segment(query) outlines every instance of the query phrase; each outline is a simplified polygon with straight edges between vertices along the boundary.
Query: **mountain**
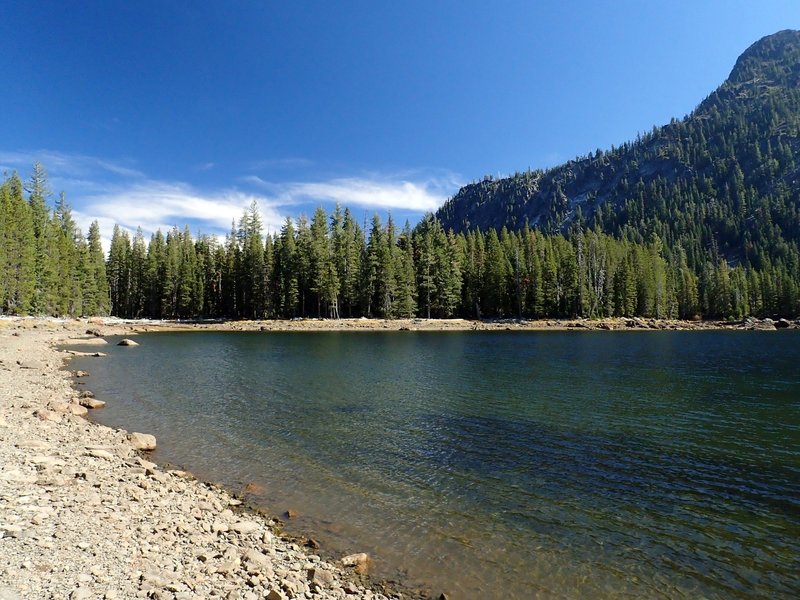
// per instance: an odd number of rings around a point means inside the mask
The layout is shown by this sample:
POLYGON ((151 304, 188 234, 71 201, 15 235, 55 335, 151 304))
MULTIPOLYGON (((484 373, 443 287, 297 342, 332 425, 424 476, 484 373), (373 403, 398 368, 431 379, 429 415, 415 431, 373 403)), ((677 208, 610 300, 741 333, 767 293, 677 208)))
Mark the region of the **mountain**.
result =
POLYGON ((609 151, 598 151, 546 171, 530 171, 499 179, 488 177, 464 187, 435 214, 445 228, 458 231, 497 229, 519 230, 527 225, 547 233, 566 233, 579 227, 601 230, 616 237, 640 243, 658 236, 670 249, 680 245, 686 253, 689 265, 697 271, 705 261, 723 257, 728 263, 763 268, 766 262, 797 255, 800 227, 800 31, 785 30, 761 39, 741 54, 727 80, 686 117, 672 122, 609 151))

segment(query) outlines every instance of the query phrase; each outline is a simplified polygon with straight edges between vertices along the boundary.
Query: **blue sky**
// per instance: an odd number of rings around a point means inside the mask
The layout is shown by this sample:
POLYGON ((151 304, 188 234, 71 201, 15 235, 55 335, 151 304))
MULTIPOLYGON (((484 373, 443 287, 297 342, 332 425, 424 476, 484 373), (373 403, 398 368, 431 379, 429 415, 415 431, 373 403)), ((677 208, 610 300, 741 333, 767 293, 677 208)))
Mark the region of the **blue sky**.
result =
POLYGON ((359 218, 389 211, 400 223, 434 209, 466 183, 482 177, 551 166, 596 149, 618 145, 674 117, 683 117, 727 77, 738 55, 759 38, 784 28, 800 29, 800 1, 496 1, 190 2, 113 1, 75 2, 21 0, 4 4, 0 26, 3 90, 0 96, 0 170, 29 177, 33 160, 45 164, 54 193, 64 190, 84 230, 95 217, 108 237, 115 222, 131 230, 190 224, 194 232, 221 233, 256 199, 268 230, 277 230, 283 220, 340 201, 359 218))

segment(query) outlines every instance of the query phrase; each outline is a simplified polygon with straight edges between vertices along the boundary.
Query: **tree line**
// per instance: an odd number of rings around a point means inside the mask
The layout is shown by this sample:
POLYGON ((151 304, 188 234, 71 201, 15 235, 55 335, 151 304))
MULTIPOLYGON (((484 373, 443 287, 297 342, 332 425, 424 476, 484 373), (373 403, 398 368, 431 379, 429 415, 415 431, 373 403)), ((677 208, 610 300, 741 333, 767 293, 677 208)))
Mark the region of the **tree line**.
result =
POLYGON ((384 223, 377 214, 362 227, 348 210, 337 205, 330 215, 320 206, 310 218, 286 219, 279 233, 265 233, 257 205, 253 202, 223 240, 211 235, 193 236, 188 227, 155 232, 147 241, 141 229, 132 235, 116 225, 107 258, 103 254, 98 223, 94 222, 85 238, 74 223, 63 193, 50 209, 46 175, 41 165, 36 165, 27 185, 14 173, 0 185, 0 293, 3 313, 68 316, 111 315, 128 318, 184 319, 193 318, 259 319, 308 317, 545 318, 632 316, 663 318, 732 318, 800 314, 799 265, 790 251, 784 260, 762 260, 758 266, 731 265, 719 252, 709 254, 698 269, 680 242, 670 246, 654 232, 646 241, 621 238, 575 225, 566 233, 546 234, 536 229, 447 232, 435 216, 428 214, 415 226, 397 227, 390 215, 384 223))
POLYGON ((62 316, 102 315, 109 313, 109 291, 99 226, 96 221, 92 223, 85 238, 75 223, 64 193, 61 193, 53 208, 49 206, 50 192, 45 169, 37 162, 29 182, 24 183, 16 173, 6 177, 0 186, 0 310, 3 314, 22 315, 55 315, 62 316))

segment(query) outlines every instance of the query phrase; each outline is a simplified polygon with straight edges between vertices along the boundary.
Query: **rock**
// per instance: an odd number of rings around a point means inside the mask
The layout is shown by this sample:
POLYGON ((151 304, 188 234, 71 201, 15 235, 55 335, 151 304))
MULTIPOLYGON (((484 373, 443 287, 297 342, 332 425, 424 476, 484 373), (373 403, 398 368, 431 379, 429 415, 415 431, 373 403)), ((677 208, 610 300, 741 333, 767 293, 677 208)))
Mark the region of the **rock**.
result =
POLYGON ((86 588, 77 588, 72 592, 70 596, 70 600, 90 600, 93 596, 92 592, 86 588))
POLYGON ((138 450, 150 451, 155 449, 157 446, 157 442, 155 436, 137 432, 130 432, 127 437, 133 447, 138 450))
POLYGON ((122 340, 116 345, 121 346, 127 346, 129 347, 138 346, 139 344, 133 340, 126 338, 122 340))
POLYGON ((276 589, 272 589, 266 596, 266 600, 286 600, 284 594, 276 589))
POLYGON ((82 417, 86 416, 88 413, 88 409, 80 404, 76 403, 68 404, 68 412, 71 414, 82 417))
POLYGON ((243 559, 248 562, 255 566, 260 568, 268 565, 269 561, 268 557, 261 552, 253 548, 245 550, 243 554, 243 559))
POLYGON ((367 564, 369 562, 369 558, 368 554, 364 553, 358 553, 354 554, 348 555, 340 559, 343 566, 353 567, 367 564))
POLYGON ((80 405, 89 409, 94 409, 101 408, 105 407, 106 403, 107 402, 90 397, 84 397, 79 399, 79 403, 80 405))
POLYGON ((352 582, 348 581, 343 584, 342 588, 345 593, 350 594, 358 594, 359 590, 356 584, 352 582))
POLYGON ((240 534, 244 535, 252 533, 258 531, 260 528, 259 524, 253 521, 240 521, 230 526, 230 529, 240 534))
POLYGON ((95 397, 95 393, 89 390, 80 391, 79 398, 90 398, 95 397))
POLYGON ((307 575, 308 579, 311 584, 320 588, 331 587, 334 581, 334 578, 331 572, 315 568, 311 568, 307 570, 307 575))
POLYGON ((97 337, 101 337, 103 336, 102 332, 98 329, 87 329, 85 333, 87 334, 85 335, 91 335, 97 337))
POLYGON ((306 542, 305 546, 314 549, 319 549, 320 547, 320 543, 316 540, 312 538, 309 538, 306 542))
POLYGON ((15 525, 4 525, 0 527, 0 532, 2 532, 2 537, 13 538, 19 538, 23 537, 23 530, 21 526, 15 525))
POLYGON ((57 423, 61 422, 62 418, 60 414, 54 411, 49 410, 45 409, 39 409, 34 412, 35 416, 44 421, 48 421, 52 422, 57 423))
POLYGON ((95 448, 88 451, 88 455, 97 458, 101 458, 107 460, 112 460, 115 456, 106 450, 100 449, 95 448))
POLYGON ((82 370, 77 370, 73 372, 73 376, 76 378, 81 378, 89 376, 89 372, 82 370))
POLYGON ((783 318, 782 318, 775 322, 774 324, 777 329, 789 328, 791 324, 787 319, 783 318))
POLYGON ((25 360, 17 361, 18 366, 22 369, 41 370, 45 368, 46 364, 41 361, 34 359, 25 360))
POLYGON ((445 593, 441 593, 439 597, 438 596, 438 600, 450 600, 450 597, 445 593))
POLYGON ((290 509, 286 511, 285 516, 289 519, 294 519, 298 517, 299 517, 299 513, 292 509, 290 509))

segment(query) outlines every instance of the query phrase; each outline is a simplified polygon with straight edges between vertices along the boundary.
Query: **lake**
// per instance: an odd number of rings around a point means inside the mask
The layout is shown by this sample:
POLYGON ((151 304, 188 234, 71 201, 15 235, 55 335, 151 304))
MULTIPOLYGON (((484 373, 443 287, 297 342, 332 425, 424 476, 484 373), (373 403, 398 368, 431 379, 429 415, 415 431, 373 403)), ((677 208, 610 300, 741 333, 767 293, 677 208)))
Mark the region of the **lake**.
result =
POLYGON ((300 514, 285 525, 289 532, 314 536, 328 555, 366 551, 374 558, 374 574, 457 598, 788 598, 800 596, 800 340, 798 332, 564 332, 228 332, 156 333, 139 336, 136 349, 109 345, 107 358, 74 360, 71 367, 90 370, 87 386, 109 405, 91 415, 102 423, 155 434, 160 444, 155 456, 240 492, 275 515, 291 509, 300 514))

